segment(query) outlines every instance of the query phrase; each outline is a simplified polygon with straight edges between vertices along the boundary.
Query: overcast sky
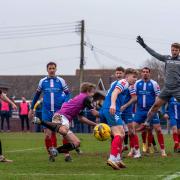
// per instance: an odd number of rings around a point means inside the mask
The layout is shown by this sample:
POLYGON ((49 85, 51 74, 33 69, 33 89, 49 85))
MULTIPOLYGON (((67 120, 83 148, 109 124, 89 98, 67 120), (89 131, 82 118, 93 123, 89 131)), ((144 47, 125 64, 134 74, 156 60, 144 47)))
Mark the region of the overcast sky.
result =
POLYGON ((138 45, 135 40, 137 35, 142 35, 148 45, 163 54, 170 54, 170 44, 173 42, 180 42, 179 30, 180 4, 180 0, 0 0, 0 75, 31 75, 46 74, 46 64, 50 61, 55 61, 58 65, 58 74, 75 74, 75 70, 79 68, 80 46, 80 35, 76 31, 80 20, 84 19, 86 32, 85 39, 89 47, 85 47, 85 54, 86 60, 85 69, 96 68, 115 68, 116 66, 133 67, 140 67, 146 60, 152 57, 138 45))

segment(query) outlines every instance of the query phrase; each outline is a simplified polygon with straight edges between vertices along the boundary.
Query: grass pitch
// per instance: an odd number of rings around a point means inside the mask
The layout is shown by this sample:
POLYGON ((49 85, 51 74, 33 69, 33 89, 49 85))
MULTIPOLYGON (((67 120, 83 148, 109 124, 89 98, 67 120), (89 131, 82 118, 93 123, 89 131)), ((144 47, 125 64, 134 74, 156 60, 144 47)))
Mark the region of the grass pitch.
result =
MULTIPOLYGON (((134 159, 124 158, 124 161, 128 168, 117 171, 106 165, 106 160, 108 155, 109 149, 109 145, 110 141, 100 142, 95 139, 92 134, 76 134, 81 140, 81 149, 84 153, 82 155, 78 155, 73 150, 72 154, 73 162, 65 162, 62 154, 57 157, 55 162, 49 162, 48 157, 46 151, 44 147, 44 134, 40 133, 1 133, 0 136, 2 142, 4 155, 11 159, 15 161, 12 163, 0 163, 0 180, 13 179, 22 180, 26 179, 33 180, 37 179, 40 180, 49 180, 53 179, 64 180, 70 179, 87 180, 91 179, 95 180, 97 179, 106 180, 106 179, 110 180, 114 179, 129 180, 129 179, 136 180, 140 180, 147 179, 145 180, 166 179, 180 179, 180 153, 178 154, 173 153, 173 143, 171 135, 165 135, 165 141, 168 157, 163 159, 159 154, 155 154, 148 156, 144 156, 140 159, 134 159)), ((58 143, 61 143, 60 137, 58 137, 58 143)), ((127 155, 125 153, 123 156, 127 155)))

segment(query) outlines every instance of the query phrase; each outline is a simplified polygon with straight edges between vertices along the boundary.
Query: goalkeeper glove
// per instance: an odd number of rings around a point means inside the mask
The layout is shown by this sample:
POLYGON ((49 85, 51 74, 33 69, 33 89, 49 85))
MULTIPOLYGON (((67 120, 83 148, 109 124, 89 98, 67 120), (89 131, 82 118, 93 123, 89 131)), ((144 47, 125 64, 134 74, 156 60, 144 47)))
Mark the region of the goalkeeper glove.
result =
POLYGON ((138 42, 144 49, 146 47, 146 43, 145 45, 143 38, 141 36, 137 36, 136 42, 138 42))

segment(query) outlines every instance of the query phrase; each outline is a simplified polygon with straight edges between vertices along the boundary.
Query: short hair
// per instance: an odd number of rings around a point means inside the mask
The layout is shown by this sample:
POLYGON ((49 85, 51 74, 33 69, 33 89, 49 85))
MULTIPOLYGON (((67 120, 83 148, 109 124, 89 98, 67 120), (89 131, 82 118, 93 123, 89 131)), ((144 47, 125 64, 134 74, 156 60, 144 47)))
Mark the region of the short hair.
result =
POLYGON ((132 68, 127 68, 125 71, 125 75, 132 74, 138 75, 138 71, 132 68))
POLYGON ((178 43, 172 43, 171 46, 172 47, 176 48, 180 50, 180 44, 178 43))
POLYGON ((49 62, 46 66, 48 70, 48 68, 49 66, 54 65, 56 68, 57 66, 58 65, 54 62, 49 62))
POLYGON ((141 71, 141 73, 144 69, 149 71, 150 74, 151 70, 149 67, 143 67, 141 71))
POLYGON ((83 82, 81 85, 80 91, 83 93, 90 92, 91 90, 96 88, 96 85, 92 83, 88 82, 83 82))
POLYGON ((125 72, 125 69, 122 67, 120 66, 116 68, 115 71, 120 71, 125 72))

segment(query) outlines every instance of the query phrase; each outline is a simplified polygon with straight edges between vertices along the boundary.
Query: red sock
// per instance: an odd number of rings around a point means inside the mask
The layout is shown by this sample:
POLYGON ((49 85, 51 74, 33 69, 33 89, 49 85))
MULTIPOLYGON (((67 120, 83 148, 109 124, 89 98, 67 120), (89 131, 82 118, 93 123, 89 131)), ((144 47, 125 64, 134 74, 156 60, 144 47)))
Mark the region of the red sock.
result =
POLYGON ((180 135, 179 133, 178 138, 179 144, 180 142, 180 135))
POLYGON ((130 148, 134 148, 134 135, 129 135, 130 147, 130 148))
POLYGON ((45 145, 48 152, 49 154, 49 148, 52 147, 52 143, 50 138, 47 136, 46 135, 44 142, 45 140, 45 145))
POLYGON ((173 133, 173 137, 174 143, 175 144, 174 147, 177 148, 179 143, 178 136, 178 134, 177 133, 173 133))
MULTIPOLYGON (((70 143, 64 138, 62 140, 63 145, 66 144, 70 143)), ((69 151, 68 151, 64 153, 66 155, 64 156, 69 155, 69 151)))
POLYGON ((142 142, 145 143, 146 143, 147 132, 145 131, 144 131, 141 133, 142 137, 142 142))
POLYGON ((62 141, 63 145, 68 143, 68 142, 64 137, 62 141))
POLYGON ((115 158, 118 154, 119 152, 121 155, 122 149, 122 140, 120 136, 118 135, 116 135, 113 140, 111 144, 111 154, 115 156, 115 158))
POLYGON ((56 133, 52 132, 51 137, 51 142, 53 147, 57 147, 57 142, 56 133))
POLYGON ((152 147, 151 146, 153 140, 153 136, 152 131, 149 131, 148 134, 148 147, 152 147))
POLYGON ((134 137, 134 146, 136 150, 139 149, 139 140, 137 134, 135 134, 134 137))
POLYGON ((157 136, 159 145, 160 145, 161 150, 164 149, 164 138, 162 132, 158 132, 157 136))

